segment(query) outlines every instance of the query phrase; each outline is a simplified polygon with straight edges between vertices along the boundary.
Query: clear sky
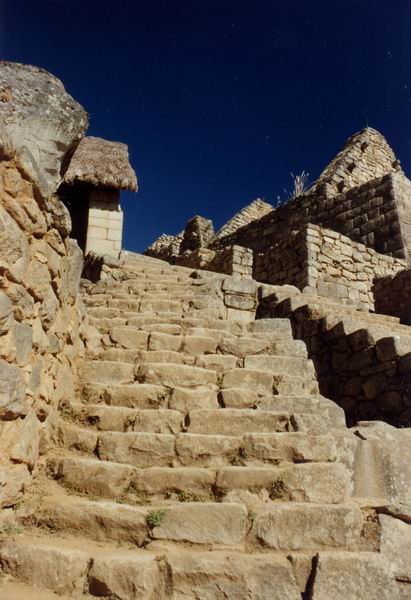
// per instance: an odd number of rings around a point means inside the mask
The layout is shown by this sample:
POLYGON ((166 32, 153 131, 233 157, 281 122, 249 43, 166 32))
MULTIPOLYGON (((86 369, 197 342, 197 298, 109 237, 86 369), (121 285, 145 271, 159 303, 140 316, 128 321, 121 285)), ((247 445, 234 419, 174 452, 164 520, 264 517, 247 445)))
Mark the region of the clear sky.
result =
POLYGON ((0 58, 43 66, 64 81, 66 88, 91 114, 89 134, 126 142, 141 186, 138 195, 124 193, 122 202, 125 213, 125 248, 141 251, 162 232, 177 233, 195 213, 213 219, 216 229, 257 196, 272 202, 285 197, 284 188, 291 189, 290 172, 308 171, 312 182, 351 134, 368 124, 384 133, 407 173, 411 174, 410 67, 411 0, 4 0, 0 0, 0 58))

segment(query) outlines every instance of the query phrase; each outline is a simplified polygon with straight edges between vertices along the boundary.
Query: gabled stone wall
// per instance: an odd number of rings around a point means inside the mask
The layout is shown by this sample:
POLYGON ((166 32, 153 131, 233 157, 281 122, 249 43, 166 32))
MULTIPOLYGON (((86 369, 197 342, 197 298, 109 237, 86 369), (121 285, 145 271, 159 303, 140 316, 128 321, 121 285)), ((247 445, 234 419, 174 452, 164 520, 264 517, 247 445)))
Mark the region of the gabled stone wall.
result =
POLYGON ((401 173, 391 173, 368 182, 363 185, 332 197, 319 193, 309 193, 296 198, 274 210, 262 218, 238 230, 233 234, 217 240, 212 244, 212 248, 235 244, 242 245, 260 253, 267 251, 273 245, 308 223, 317 224, 341 233, 381 253, 401 258, 408 258, 410 250, 411 239, 405 226, 404 214, 411 202, 409 191, 411 184, 401 173))

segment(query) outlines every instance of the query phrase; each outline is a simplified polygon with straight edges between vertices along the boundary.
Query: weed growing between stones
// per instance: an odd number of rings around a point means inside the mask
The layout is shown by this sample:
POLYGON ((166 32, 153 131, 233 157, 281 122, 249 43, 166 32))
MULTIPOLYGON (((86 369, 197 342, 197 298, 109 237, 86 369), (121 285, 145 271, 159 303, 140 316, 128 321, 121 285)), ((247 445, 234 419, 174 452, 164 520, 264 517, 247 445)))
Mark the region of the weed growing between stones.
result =
POLYGON ((8 539, 23 532, 22 528, 17 525, 14 523, 5 523, 1 525, 0 526, 0 540, 8 539))
POLYGON ((194 494, 190 492, 188 492, 184 490, 179 490, 177 493, 177 498, 179 502, 199 502, 198 497, 194 494))
POLYGON ((286 491, 284 481, 280 478, 274 481, 273 481, 269 489, 269 498, 272 500, 278 499, 284 497, 286 491))
POLYGON ((165 510, 154 510, 147 513, 147 514, 145 518, 147 526, 151 529, 153 529, 161 524, 165 514, 165 510))

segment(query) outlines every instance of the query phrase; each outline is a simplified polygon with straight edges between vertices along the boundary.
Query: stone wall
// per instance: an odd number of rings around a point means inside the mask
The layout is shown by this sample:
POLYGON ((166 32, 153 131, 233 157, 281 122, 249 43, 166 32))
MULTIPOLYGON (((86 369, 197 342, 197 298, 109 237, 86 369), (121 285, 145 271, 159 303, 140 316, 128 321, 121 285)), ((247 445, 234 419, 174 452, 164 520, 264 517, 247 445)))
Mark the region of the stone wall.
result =
POLYGON ((217 232, 216 237, 221 238, 234 233, 235 231, 251 222, 259 219, 273 210, 271 205, 260 199, 256 199, 237 213, 217 232))
POLYGON ((76 242, 69 238, 70 219, 62 203, 56 198, 46 202, 30 180, 14 161, 3 160, 0 165, 0 413, 0 508, 15 504, 24 489, 29 483, 39 457, 50 443, 53 436, 53 422, 58 404, 73 397, 75 390, 74 370, 77 357, 81 355, 83 344, 81 340, 82 314, 77 295, 82 267, 82 254, 76 242))
POLYGON ((374 285, 373 290, 375 301, 375 308, 378 313, 394 316, 400 318, 401 322, 411 326, 411 270, 407 269, 398 272, 397 274, 388 276, 377 280, 374 285))
POLYGON ((393 151, 381 133, 369 126, 349 138, 342 149, 323 171, 312 189, 324 191, 327 196, 334 196, 342 192, 362 185, 371 180, 391 172, 399 172, 401 169, 393 151))
POLYGON ((61 165, 66 153, 83 134, 87 123, 87 113, 66 93, 60 81, 43 70, 12 63, 0 63, 0 89, 8 89, 7 101, 0 103, 0 508, 14 506, 41 464, 39 459, 53 441, 57 405, 73 397, 75 389, 75 369, 77 357, 83 352, 82 332, 84 325, 81 305, 78 299, 79 282, 82 268, 82 254, 76 242, 69 238, 71 224, 68 210, 55 194, 60 182, 61 165))
POLYGON ((108 254, 114 256, 118 256, 122 246, 123 213, 119 203, 119 192, 115 191, 92 188, 90 192, 86 252, 93 252, 101 254, 108 254))
POLYGON ((321 191, 308 192, 302 196, 298 197, 279 207, 260 219, 238 230, 232 234, 216 240, 211 246, 212 249, 229 245, 236 244, 253 249, 257 253, 263 253, 286 237, 290 236, 293 230, 300 230, 305 224, 312 223, 334 230, 381 253, 405 259, 410 257, 411 243, 404 215, 411 206, 410 183, 402 173, 390 173, 380 178, 374 179, 362 185, 329 198, 321 191))
POLYGON ((334 231, 310 224, 299 231, 295 231, 283 238, 266 252, 255 256, 254 276, 256 280, 277 285, 289 284, 316 295, 339 299, 343 302, 355 304, 359 307, 374 310, 374 299, 373 292, 374 278, 394 273, 406 268, 406 261, 381 254, 334 231))
POLYGON ((309 355, 314 362, 322 394, 338 403, 344 409, 347 419, 347 425, 352 426, 359 421, 381 420, 397 427, 409 427, 411 423, 411 338, 396 331, 390 336, 388 323, 386 332, 382 333, 377 321, 376 326, 366 321, 352 332, 349 317, 345 326, 344 318, 337 318, 334 326, 309 307, 301 307, 295 311, 291 317, 294 336, 306 343, 309 355))
POLYGON ((253 252, 249 249, 238 246, 228 246, 216 251, 211 250, 207 248, 200 248, 195 251, 182 254, 174 258, 173 264, 188 267, 195 269, 203 269, 214 272, 232 275, 242 278, 252 278, 253 264, 253 252))

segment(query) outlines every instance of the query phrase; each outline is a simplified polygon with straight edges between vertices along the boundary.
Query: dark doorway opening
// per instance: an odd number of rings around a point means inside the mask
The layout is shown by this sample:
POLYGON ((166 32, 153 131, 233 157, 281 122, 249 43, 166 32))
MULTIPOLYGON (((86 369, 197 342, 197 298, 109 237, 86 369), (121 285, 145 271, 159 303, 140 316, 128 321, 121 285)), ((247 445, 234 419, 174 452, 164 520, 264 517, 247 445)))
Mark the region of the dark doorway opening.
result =
POLYGON ((86 246, 88 223, 90 186, 82 184, 76 184, 74 185, 62 185, 59 190, 59 196, 69 211, 72 223, 72 229, 70 237, 75 239, 84 253, 86 246))

